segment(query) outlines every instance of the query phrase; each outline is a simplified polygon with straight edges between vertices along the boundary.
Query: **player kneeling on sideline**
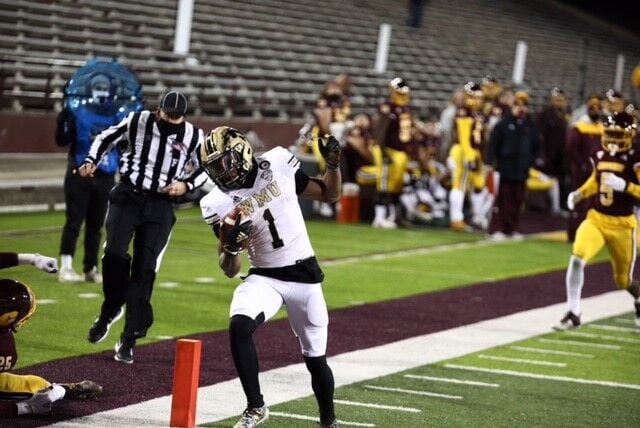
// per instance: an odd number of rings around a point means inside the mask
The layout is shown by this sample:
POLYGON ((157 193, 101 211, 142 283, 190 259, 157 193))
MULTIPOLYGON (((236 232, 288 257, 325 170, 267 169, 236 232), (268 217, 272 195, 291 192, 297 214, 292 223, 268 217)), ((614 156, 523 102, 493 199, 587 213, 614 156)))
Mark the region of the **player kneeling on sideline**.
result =
MULTIPOLYGON (((52 403, 63 398, 74 399, 84 399, 93 397, 102 393, 102 387, 94 382, 86 380, 78 383, 62 384, 52 384, 41 377, 33 375, 18 375, 7 372, 15 366, 18 357, 13 334, 32 316, 36 309, 36 301, 32 290, 26 285, 18 281, 7 279, 0 279, 0 362, 0 411, 0 417, 12 417, 21 415, 40 414, 50 412, 52 403)), ((1 252, 0 257, 0 269, 21 264, 31 264, 48 273, 57 273, 57 259, 36 254, 21 254, 1 252)))
POLYGON ((640 198, 640 145, 633 143, 636 132, 636 127, 632 116, 626 113, 615 113, 604 120, 604 132, 601 138, 602 149, 592 153, 591 158, 593 170, 590 176, 582 186, 569 194, 567 204, 569 209, 573 210, 578 202, 595 195, 592 208, 587 212, 587 216, 578 227, 566 276, 567 303, 568 311, 553 329, 564 330, 579 327, 581 311, 580 301, 584 278, 584 265, 606 245, 611 258, 614 280, 618 288, 625 289, 633 296, 635 305, 635 323, 640 328, 640 284, 632 279, 636 255, 636 233, 638 222, 633 210, 635 202, 640 198))
POLYGON ((298 195, 323 202, 335 202, 339 199, 341 184, 339 142, 332 136, 326 135, 320 139, 320 149, 328 167, 322 179, 310 178, 299 167, 300 163, 293 154, 281 147, 274 148, 255 158, 249 143, 242 133, 223 125, 211 131, 200 148, 201 165, 217 186, 200 201, 204 219, 212 228, 218 239, 219 265, 227 277, 234 277, 239 273, 242 261, 240 251, 248 250, 250 266, 248 274, 236 289, 231 303, 229 332, 232 357, 247 400, 247 407, 235 428, 251 428, 267 420, 269 413, 262 396, 258 378, 259 364, 253 334, 260 325, 275 315, 282 305, 286 305, 290 324, 298 339, 305 363, 311 375, 312 388, 319 406, 321 427, 338 427, 333 407, 334 381, 332 372, 325 359, 328 330, 328 313, 321 286, 324 276, 314 255, 298 200, 298 195))

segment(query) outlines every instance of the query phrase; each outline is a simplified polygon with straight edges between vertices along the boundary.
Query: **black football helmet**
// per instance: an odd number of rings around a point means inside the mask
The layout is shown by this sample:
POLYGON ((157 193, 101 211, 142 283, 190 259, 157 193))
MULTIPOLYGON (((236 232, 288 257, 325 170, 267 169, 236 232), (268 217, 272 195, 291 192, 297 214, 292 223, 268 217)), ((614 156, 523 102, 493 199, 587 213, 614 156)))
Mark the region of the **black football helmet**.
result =
POLYGON ((633 116, 625 112, 614 113, 606 117, 604 121, 604 131, 601 140, 602 147, 607 151, 612 153, 625 152, 631 149, 636 132, 636 125, 633 116))
POLYGON ((220 126, 211 131, 200 148, 199 152, 200 162, 202 167, 209 176, 217 185, 223 189, 236 189, 241 186, 253 167, 253 153, 251 145, 245 136, 235 129, 227 126, 220 126))
POLYGON ((36 309, 36 301, 35 296, 30 288, 26 285, 18 281, 10 279, 0 279, 0 330, 13 330, 14 332, 32 316, 36 309))
POLYGON ((390 81, 389 86, 389 97, 392 103, 399 106, 405 106, 409 105, 410 99, 410 88, 406 80, 400 77, 396 77, 390 81))

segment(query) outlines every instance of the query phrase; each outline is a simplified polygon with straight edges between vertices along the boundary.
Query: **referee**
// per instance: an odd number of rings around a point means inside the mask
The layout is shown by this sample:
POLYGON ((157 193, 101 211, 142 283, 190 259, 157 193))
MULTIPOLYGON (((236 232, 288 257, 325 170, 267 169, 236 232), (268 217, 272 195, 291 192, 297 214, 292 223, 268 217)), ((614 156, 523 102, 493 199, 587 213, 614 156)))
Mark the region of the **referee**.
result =
POLYGON ((120 182, 110 191, 108 213, 106 221, 106 239, 103 260, 103 301, 100 313, 89 330, 88 341, 94 344, 105 339, 112 324, 123 316, 123 306, 126 302, 126 314, 124 330, 115 348, 115 361, 133 364, 133 349, 136 339, 144 337, 153 321, 153 313, 150 301, 155 277, 168 242, 175 217, 172 199, 204 184, 207 176, 199 166, 196 149, 203 140, 203 131, 185 120, 187 101, 181 92, 172 91, 163 95, 156 110, 132 113, 120 123, 105 130, 96 137, 83 164, 77 172, 84 178, 93 177, 98 164, 109 150, 117 148, 123 152, 120 163, 120 182), (133 258, 126 253, 133 238, 133 258))

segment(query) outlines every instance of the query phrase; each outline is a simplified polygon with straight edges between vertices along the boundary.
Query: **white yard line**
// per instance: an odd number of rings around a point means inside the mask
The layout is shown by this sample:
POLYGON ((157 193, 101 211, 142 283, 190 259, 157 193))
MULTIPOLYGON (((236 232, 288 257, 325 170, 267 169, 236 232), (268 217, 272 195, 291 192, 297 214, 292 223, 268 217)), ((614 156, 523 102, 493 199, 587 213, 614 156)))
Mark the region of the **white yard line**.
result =
POLYGON ((422 410, 415 408, 399 406, 383 405, 379 404, 371 403, 356 402, 347 400, 341 400, 335 399, 334 402, 336 404, 359 407, 371 408, 376 409, 389 410, 405 412, 412 413, 421 413, 422 410))
POLYGON ((372 385, 364 385, 363 387, 367 389, 377 390, 381 391, 390 392, 394 392, 404 394, 419 395, 432 397, 449 399, 460 400, 464 399, 464 396, 436 393, 427 391, 415 390, 400 388, 387 387, 372 385))
POLYGON ((419 375, 405 374, 404 376, 405 378, 435 381, 449 383, 469 385, 475 386, 488 387, 492 387, 496 388, 500 386, 499 384, 465 380, 440 377, 419 375))
POLYGON ((437 253, 481 247, 493 245, 497 245, 496 241, 484 240, 478 240, 480 241, 445 244, 406 250, 400 250, 381 253, 369 254, 359 255, 361 256, 344 257, 333 260, 326 260, 322 261, 322 266, 337 266, 366 261, 373 261, 384 260, 394 258, 437 253))
POLYGON ((634 320, 633 319, 625 318, 621 318, 617 317, 619 318, 614 318, 614 321, 619 323, 628 324, 635 324, 634 320))
POLYGON ((594 358, 594 355, 590 354, 579 353, 566 351, 553 350, 549 349, 528 347, 518 346, 510 346, 510 349, 512 349, 525 352, 529 352, 554 355, 571 356, 582 358, 594 358))
MULTIPOLYGON (((336 355, 329 358, 337 387, 343 386, 488 349, 551 332, 551 327, 557 316, 565 311, 565 303, 561 303, 510 315, 366 349, 336 355)), ((71 420, 64 421, 54 425, 58 427, 98 427, 113 426, 124 427, 167 426, 170 418, 171 395, 71 420)), ((198 389, 197 424, 208 423, 240 415, 247 404, 238 378, 198 389)), ((303 363, 262 372, 260 378, 263 394, 268 404, 274 405, 310 395, 309 375, 303 363)), ((628 294, 620 290, 584 299, 582 321, 586 323, 628 312, 629 300, 628 294)), ((167 368, 167 376, 172 376, 172 368, 167 368)))
POLYGON ((640 390, 640 384, 630 384, 608 381, 602 381, 590 379, 574 378, 563 376, 546 375, 535 373, 514 371, 512 370, 494 369, 482 367, 454 364, 444 364, 445 368, 457 369, 476 372, 480 372, 520 377, 557 381, 584 384, 604 386, 627 389, 640 390))
POLYGON ((582 337, 593 339, 608 340, 618 342, 640 344, 640 339, 636 339, 624 337, 607 335, 601 335, 595 334, 576 331, 566 331, 563 333, 571 336, 582 337))
POLYGON ((631 333, 640 334, 640 328, 613 326, 615 325, 597 324, 592 324, 587 327, 589 327, 595 329, 603 330, 606 331, 627 332, 631 333))
POLYGON ((583 347, 590 347, 602 349, 615 350, 619 350, 622 348, 617 345, 612 345, 597 343, 577 341, 570 340, 554 339, 540 338, 539 341, 543 343, 551 343, 556 344, 576 346, 583 347))
POLYGON ((536 365, 546 366, 561 367, 566 367, 567 363, 561 363, 538 360, 525 359, 496 356, 481 354, 477 358, 499 361, 510 362, 523 364, 536 365))
MULTIPOLYGON (((305 415, 294 414, 283 412, 270 412, 270 416, 282 417, 300 420, 317 421, 318 418, 305 415)), ((339 424, 345 426, 371 427, 375 427, 375 424, 367 423, 363 423, 350 421, 338 420, 339 424)))

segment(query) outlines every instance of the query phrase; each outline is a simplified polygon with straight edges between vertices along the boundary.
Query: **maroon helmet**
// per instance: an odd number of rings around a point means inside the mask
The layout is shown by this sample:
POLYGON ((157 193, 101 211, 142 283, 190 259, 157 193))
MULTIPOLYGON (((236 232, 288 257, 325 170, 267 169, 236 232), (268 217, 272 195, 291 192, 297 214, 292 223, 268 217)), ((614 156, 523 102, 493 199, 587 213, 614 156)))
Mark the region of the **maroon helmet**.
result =
POLYGON ((0 279, 0 330, 11 330, 15 331, 31 317, 36 309, 36 303, 35 296, 30 288, 26 285, 18 281, 10 279, 0 279))

